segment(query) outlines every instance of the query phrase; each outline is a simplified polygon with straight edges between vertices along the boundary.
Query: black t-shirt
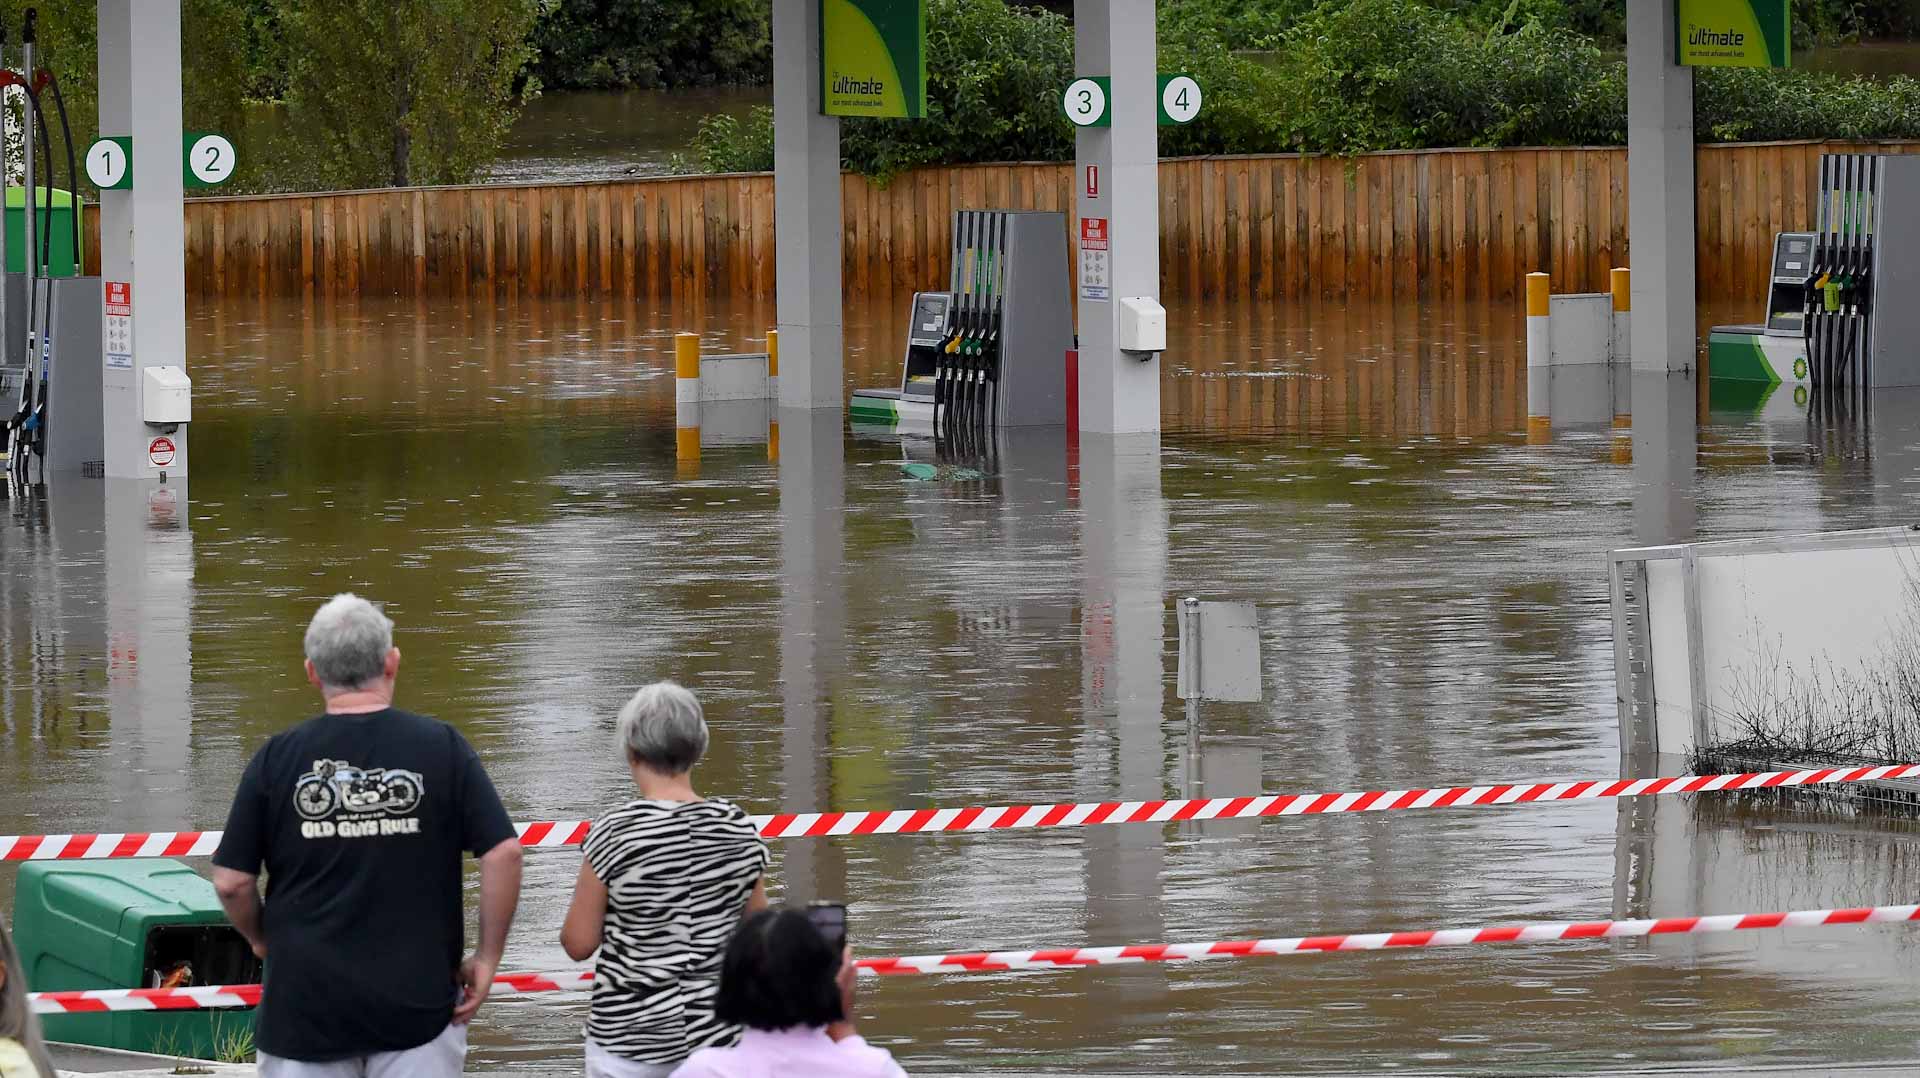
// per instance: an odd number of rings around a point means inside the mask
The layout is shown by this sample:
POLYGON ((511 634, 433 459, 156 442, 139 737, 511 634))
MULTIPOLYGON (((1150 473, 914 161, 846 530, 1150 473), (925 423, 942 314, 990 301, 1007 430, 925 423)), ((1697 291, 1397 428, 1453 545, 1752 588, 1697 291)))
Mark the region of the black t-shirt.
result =
POLYGON ((450 1021, 463 946, 462 851, 481 854, 517 834, 475 752, 454 728, 438 721, 391 708, 361 715, 321 715, 270 739, 252 759, 240 784, 214 864, 267 877, 264 923, 268 952, 263 1000, 256 1017, 256 1041, 261 1052, 293 1060, 321 1062, 420 1046, 438 1036, 450 1021))

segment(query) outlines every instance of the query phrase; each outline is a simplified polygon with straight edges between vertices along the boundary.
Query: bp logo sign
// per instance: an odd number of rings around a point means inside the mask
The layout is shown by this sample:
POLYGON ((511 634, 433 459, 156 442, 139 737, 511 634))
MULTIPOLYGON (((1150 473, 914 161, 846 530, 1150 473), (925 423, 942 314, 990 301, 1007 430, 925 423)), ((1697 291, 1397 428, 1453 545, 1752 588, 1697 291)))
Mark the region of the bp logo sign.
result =
POLYGON ((1792 367, 1793 375, 1796 380, 1803 380, 1807 378, 1809 369, 1808 362, 1805 357, 1799 357, 1794 360, 1792 367))
POLYGON ((1788 67, 1790 55, 1790 24, 1789 0, 1675 0, 1676 63, 1683 65, 1700 66, 1788 67))
POLYGON ((820 6, 822 97, 823 115, 916 118, 926 117, 926 0, 817 0, 820 6))

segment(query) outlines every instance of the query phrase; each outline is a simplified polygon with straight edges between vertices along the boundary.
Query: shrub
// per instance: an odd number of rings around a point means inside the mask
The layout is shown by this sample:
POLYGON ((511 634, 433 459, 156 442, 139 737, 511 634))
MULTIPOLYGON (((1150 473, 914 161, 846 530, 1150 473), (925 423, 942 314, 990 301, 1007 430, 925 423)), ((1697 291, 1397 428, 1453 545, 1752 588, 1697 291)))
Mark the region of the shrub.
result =
MULTIPOLYGON (((1626 66, 1575 29, 1578 12, 1607 5, 1562 4, 1570 17, 1550 22, 1554 0, 1327 0, 1296 18, 1289 0, 1275 0, 1258 11, 1288 13, 1278 56, 1265 65, 1222 47, 1221 27, 1244 27, 1252 4, 1223 0, 1171 0, 1168 8, 1196 11, 1196 22, 1161 26, 1160 70, 1193 72, 1205 92, 1205 107, 1192 125, 1160 128, 1160 151, 1167 156, 1294 151, 1337 154, 1442 146, 1619 145, 1626 141, 1626 66)), ((843 124, 843 155, 849 168, 882 179, 917 166, 986 161, 1072 159, 1073 131, 1059 107, 1059 94, 1072 77, 1072 31, 1061 16, 1036 8, 1009 7, 1000 0, 929 0, 929 117, 915 122, 857 118, 843 124)), ((1818 138, 1876 139, 1920 137, 1920 79, 1898 78, 1886 81, 1763 69, 1700 68, 1696 76, 1696 118, 1700 141, 1818 138)), ((772 167, 771 113, 704 123, 693 150, 699 165, 712 171, 772 167)))
POLYGON ((1065 17, 1041 9, 1009 6, 1001 0, 929 0, 927 24, 928 116, 920 120, 850 119, 842 124, 842 148, 848 167, 883 180, 901 171, 924 165, 989 161, 1066 160, 1073 154, 1072 129, 1060 107, 1060 95, 1073 76, 1073 34, 1065 17))

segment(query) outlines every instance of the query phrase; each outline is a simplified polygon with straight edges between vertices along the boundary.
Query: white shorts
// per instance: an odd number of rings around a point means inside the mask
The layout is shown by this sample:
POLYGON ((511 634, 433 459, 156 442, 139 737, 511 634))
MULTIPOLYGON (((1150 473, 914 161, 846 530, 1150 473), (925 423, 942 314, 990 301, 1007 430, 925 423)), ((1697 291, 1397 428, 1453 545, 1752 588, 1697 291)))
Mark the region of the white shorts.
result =
POLYGON ((585 1078, 667 1078, 680 1064, 660 1065, 631 1060, 603 1049, 589 1038, 585 1043, 585 1078))
POLYGON ((330 1062, 309 1062, 277 1058, 263 1052, 258 1053, 258 1072, 261 1078, 452 1078, 463 1073, 467 1042, 467 1025, 450 1024, 439 1036, 423 1045, 403 1051, 379 1053, 330 1062))

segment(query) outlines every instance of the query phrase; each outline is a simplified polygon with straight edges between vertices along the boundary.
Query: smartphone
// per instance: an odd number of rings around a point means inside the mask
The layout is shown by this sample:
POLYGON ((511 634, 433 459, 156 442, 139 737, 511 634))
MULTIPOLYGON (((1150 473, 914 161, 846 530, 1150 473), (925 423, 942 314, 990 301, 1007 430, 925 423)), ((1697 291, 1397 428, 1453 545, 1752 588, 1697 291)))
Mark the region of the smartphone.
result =
POLYGON ((847 940, 847 908, 843 903, 813 902, 806 907, 806 915, 837 955, 845 948, 847 940))

